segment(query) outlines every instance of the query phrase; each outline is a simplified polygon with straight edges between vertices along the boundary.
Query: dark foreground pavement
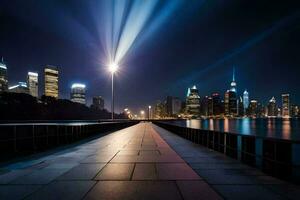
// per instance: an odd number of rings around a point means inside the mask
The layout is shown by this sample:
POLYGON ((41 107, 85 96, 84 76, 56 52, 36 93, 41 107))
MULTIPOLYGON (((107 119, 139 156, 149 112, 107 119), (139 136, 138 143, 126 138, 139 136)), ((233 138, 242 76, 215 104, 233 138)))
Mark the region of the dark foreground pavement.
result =
POLYGON ((194 144, 181 138, 150 123, 141 123, 136 125, 110 134, 83 144, 34 160, 13 164, 0 170, 0 199, 104 199, 209 199, 297 199, 300 195, 298 187, 268 176, 255 169, 251 168, 225 156, 194 144))

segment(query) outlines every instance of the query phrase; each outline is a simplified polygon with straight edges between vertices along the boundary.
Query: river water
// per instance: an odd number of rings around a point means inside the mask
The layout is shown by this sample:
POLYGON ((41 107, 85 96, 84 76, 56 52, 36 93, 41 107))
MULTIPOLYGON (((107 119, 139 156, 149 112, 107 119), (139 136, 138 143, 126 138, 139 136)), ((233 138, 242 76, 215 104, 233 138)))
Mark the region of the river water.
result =
POLYGON ((265 137, 285 139, 292 140, 300 140, 300 119, 292 119, 270 118, 258 118, 256 119, 244 118, 242 119, 220 119, 186 120, 174 121, 170 122, 170 123, 185 127, 193 128, 198 129, 213 130, 218 131, 235 133, 247 135, 255 135, 265 137))

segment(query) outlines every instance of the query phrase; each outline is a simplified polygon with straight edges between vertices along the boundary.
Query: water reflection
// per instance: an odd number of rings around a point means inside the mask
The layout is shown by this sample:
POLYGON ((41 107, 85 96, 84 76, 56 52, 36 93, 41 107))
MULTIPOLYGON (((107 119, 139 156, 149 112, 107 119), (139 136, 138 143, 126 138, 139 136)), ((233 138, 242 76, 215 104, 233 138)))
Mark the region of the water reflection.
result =
POLYGON ((215 130, 214 127, 214 120, 213 119, 209 119, 209 130, 213 130, 211 131, 215 130))
POLYGON ((284 119, 282 122, 282 128, 283 138, 286 139, 290 138, 291 130, 291 124, 290 119, 284 119))
POLYGON ((187 127, 199 129, 212 130, 243 134, 248 135, 256 135, 266 137, 274 137, 284 139, 289 139, 300 140, 300 126, 299 119, 279 119, 275 118, 261 119, 254 119, 244 118, 242 119, 215 119, 197 120, 193 120, 179 121, 171 122, 182 126, 182 125, 187 127))
POLYGON ((239 128, 241 128, 243 133, 249 135, 251 134, 250 123, 250 119, 248 118, 244 119, 241 121, 241 127, 239 128))
POLYGON ((229 132, 229 119, 225 118, 227 119, 224 119, 224 132, 229 132))

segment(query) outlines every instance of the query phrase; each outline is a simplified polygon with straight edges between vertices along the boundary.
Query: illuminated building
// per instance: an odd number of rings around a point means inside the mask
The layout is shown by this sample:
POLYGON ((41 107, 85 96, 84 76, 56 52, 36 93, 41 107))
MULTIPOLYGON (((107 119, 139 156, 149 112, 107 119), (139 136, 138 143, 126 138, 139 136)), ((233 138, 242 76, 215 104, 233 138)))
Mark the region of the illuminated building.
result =
POLYGON ((225 99, 225 115, 228 116, 237 116, 238 114, 238 108, 237 101, 238 103, 237 96, 237 89, 236 87, 237 85, 235 81, 235 69, 233 69, 233 72, 232 81, 230 85, 230 90, 228 90, 226 91, 224 101, 225 99))
POLYGON ((225 93, 224 100, 224 114, 227 116, 229 116, 229 91, 228 89, 225 93))
POLYGON ((235 81, 235 68, 233 68, 233 72, 232 81, 230 85, 231 85, 230 91, 235 92, 236 94, 237 90, 236 88, 237 86, 237 85, 235 81))
POLYGON ((44 70, 44 79, 45 83, 44 87, 45 91, 44 92, 45 96, 49 96, 51 97, 58 98, 59 90, 58 84, 59 78, 59 72, 57 67, 53 66, 46 66, 46 67, 44 70))
POLYGON ((180 99, 177 97, 167 96, 166 106, 166 110, 169 117, 171 117, 179 114, 181 110, 182 103, 180 99))
POLYGON ((299 116, 300 112, 299 114, 300 109, 299 111, 299 106, 295 105, 292 105, 290 110, 291 112, 291 117, 299 117, 299 116))
POLYGON ((199 117, 200 115, 200 97, 198 93, 198 90, 195 85, 191 88, 188 88, 188 90, 186 100, 186 110, 187 114, 191 115, 193 117, 199 117))
POLYGON ((258 112, 258 101, 256 100, 251 100, 249 106, 249 115, 253 117, 256 117, 258 112))
POLYGON ((243 94, 243 102, 244 112, 248 109, 249 105, 249 94, 247 90, 245 90, 243 94))
POLYGON ((104 110, 104 99, 100 96, 95 96, 94 98, 93 96, 91 108, 95 109, 96 110, 104 110))
POLYGON ((236 92, 230 91, 229 92, 229 115, 232 116, 236 116, 238 114, 237 105, 237 96, 236 92))
POLYGON ((7 72, 7 68, 3 60, 3 59, 2 57, 2 62, 0 62, 0 92, 7 91, 8 89, 8 85, 7 72))
POLYGON ((157 102, 154 109, 154 117, 158 119, 163 118, 165 118, 167 115, 166 111, 166 107, 165 104, 160 101, 157 101, 157 102))
POLYGON ((28 88, 26 83, 24 82, 19 82, 18 84, 13 86, 9 87, 9 92, 18 93, 22 93, 29 94, 29 88, 28 88))
POLYGON ((78 83, 74 83, 73 85, 72 83, 71 90, 71 101, 82 104, 85 104, 86 102, 85 94, 85 90, 86 86, 83 84, 78 83))
POLYGON ((209 96, 208 99, 208 116, 213 116, 213 101, 212 97, 209 96))
POLYGON ((213 106, 212 110, 214 111, 212 111, 214 116, 217 116, 221 114, 221 99, 219 93, 213 93, 212 96, 212 108, 213 106))
POLYGON ((29 94, 35 97, 38 97, 38 73, 30 72, 28 72, 27 79, 27 85, 29 90, 29 94))
POLYGON ((208 116, 208 98, 210 97, 206 96, 203 98, 202 97, 200 109, 201 111, 201 115, 206 116, 208 116))
POLYGON ((282 94, 282 117, 290 117, 290 101, 289 94, 282 94))
POLYGON ((277 109, 275 97, 272 97, 270 101, 269 100, 268 109, 268 116, 271 117, 276 117, 277 115, 277 110, 279 109, 277 109))
POLYGON ((244 104, 243 99, 241 96, 238 102, 238 116, 243 117, 245 114, 244 104))

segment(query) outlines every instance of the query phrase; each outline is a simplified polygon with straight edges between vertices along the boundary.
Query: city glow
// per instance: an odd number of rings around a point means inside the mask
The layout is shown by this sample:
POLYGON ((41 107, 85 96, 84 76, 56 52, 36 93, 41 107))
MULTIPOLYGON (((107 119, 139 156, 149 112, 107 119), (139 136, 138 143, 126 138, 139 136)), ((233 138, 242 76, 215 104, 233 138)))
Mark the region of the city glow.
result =
POLYGON ((85 88, 86 86, 86 85, 79 83, 75 83, 74 84, 73 83, 71 87, 72 89, 75 88, 85 88))
POLYGON ((112 62, 120 64, 124 62, 124 58, 129 54, 129 52, 135 48, 151 36, 159 29, 162 25, 180 6, 182 2, 181 0, 171 0, 167 1, 151 0, 147 0, 143 1, 139 0, 115 0, 113 1, 102 1, 100 6, 96 4, 92 7, 96 25, 97 24, 102 24, 102 27, 97 27, 99 34, 105 59, 105 63, 110 63, 112 62), (100 12, 96 8, 102 8, 100 12))
POLYGON ((117 63, 113 62, 108 65, 109 70, 111 73, 115 73, 118 69, 119 67, 117 63))
POLYGON ((18 87, 20 85, 16 85, 9 87, 9 90, 13 89, 18 87))
POLYGON ((32 76, 36 76, 37 78, 38 74, 39 73, 32 72, 28 72, 28 75, 32 76))
POLYGON ((5 69, 7 69, 7 67, 5 66, 6 65, 0 64, 0 68, 5 69))

